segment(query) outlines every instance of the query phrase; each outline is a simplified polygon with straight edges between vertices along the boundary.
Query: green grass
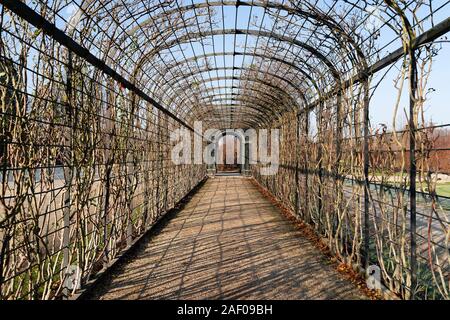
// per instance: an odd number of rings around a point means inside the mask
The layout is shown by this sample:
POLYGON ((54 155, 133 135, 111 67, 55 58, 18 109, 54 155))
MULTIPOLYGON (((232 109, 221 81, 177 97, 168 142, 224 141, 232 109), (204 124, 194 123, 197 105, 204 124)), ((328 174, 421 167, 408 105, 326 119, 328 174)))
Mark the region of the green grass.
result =
POLYGON ((448 183, 438 183, 436 186, 436 193, 440 196, 450 197, 450 182, 446 182, 448 183))
MULTIPOLYGON (((437 183, 436 186, 436 193, 438 196, 445 197, 450 197, 450 182, 445 182, 447 183, 437 183)), ((428 188, 426 187, 425 186, 423 190, 426 192, 428 192, 428 188)))
MULTIPOLYGON (((447 182, 443 183, 437 182, 436 185, 436 192, 438 196, 449 197, 450 197, 450 182, 447 182)), ((391 174, 390 177, 396 176, 397 177, 401 175, 401 173, 393 173, 395 174, 391 174)), ((394 183, 387 181, 389 182, 385 182, 386 185, 389 185, 394 186, 394 183)), ((424 189, 422 189, 426 192, 428 192, 428 190, 424 184, 424 189)), ((379 176, 379 174, 375 173, 374 174, 375 176, 379 176)), ((410 185, 408 184, 410 183, 406 183, 406 186, 410 185)))

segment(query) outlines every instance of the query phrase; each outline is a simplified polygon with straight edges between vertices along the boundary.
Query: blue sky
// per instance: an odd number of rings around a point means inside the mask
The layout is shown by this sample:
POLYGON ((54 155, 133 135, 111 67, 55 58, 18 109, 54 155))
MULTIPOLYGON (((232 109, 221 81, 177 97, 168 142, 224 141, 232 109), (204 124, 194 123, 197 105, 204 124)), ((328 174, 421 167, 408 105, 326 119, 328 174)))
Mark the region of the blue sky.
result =
MULTIPOLYGON (((430 76, 428 88, 432 88, 436 90, 429 95, 424 107, 427 121, 432 121, 436 124, 450 124, 450 108, 449 104, 450 100, 450 44, 445 44, 432 65, 432 72, 430 76)), ((394 105, 397 92, 394 88, 394 79, 398 73, 397 69, 392 69, 377 89, 371 101, 370 115, 372 124, 375 128, 379 123, 387 124, 389 128, 392 123, 393 111, 392 109, 394 105)), ((407 90, 404 90, 400 106, 408 111, 409 102, 407 94, 407 90)), ((405 123, 405 119, 403 110, 399 110, 399 123, 405 123)), ((379 74, 386 72, 384 70, 379 74)))

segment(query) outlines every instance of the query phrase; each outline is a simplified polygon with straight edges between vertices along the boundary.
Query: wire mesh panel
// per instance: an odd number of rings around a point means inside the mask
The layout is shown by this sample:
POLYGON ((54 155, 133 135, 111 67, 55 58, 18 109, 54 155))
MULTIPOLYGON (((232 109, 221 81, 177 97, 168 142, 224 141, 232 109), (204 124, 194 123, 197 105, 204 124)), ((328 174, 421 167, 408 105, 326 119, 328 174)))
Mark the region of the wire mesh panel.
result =
MULTIPOLYGON (((384 26, 377 28, 377 32, 386 32, 385 25, 396 26, 396 38, 403 46, 397 51, 405 54, 376 61, 372 57, 380 57, 385 47, 372 42, 374 34, 365 38, 349 31, 347 38, 336 36, 335 41, 348 41, 349 46, 355 45, 349 68, 355 74, 361 69, 361 74, 343 83, 340 71, 335 79, 339 83, 329 97, 319 92, 319 97, 306 105, 296 119, 286 113, 271 125, 300 129, 295 140, 291 135, 281 134, 281 143, 291 152, 280 152, 280 168, 291 168, 290 172, 280 169, 275 177, 254 176, 289 208, 297 208, 296 215, 313 226, 339 260, 360 270, 375 265, 380 269, 382 281, 390 291, 405 299, 449 299, 449 219, 448 194, 444 190, 448 173, 448 147, 447 143, 448 124, 437 125, 430 121, 425 107, 428 95, 433 89, 429 87, 428 80, 432 71, 431 67, 439 51, 442 38, 434 43, 414 47, 414 42, 422 34, 432 34, 426 28, 438 10, 423 3, 412 2, 402 7, 391 1, 386 1, 383 11, 387 15, 384 26), (374 124, 370 122, 370 115, 378 112, 369 102, 386 80, 388 72, 398 72, 393 78, 394 96, 386 98, 392 105, 392 123, 374 124), (292 173, 298 171, 297 195, 292 197, 292 173), (377 66, 384 63, 393 64, 387 72, 380 72, 377 66), (291 158, 295 149, 297 160, 291 158), (295 207, 292 199, 299 201, 295 207), (403 100, 408 101, 405 108, 403 100)), ((345 26, 340 31, 357 30, 360 20, 340 20, 345 26)), ((349 59, 349 52, 342 46, 335 51, 341 51, 341 60, 349 59)), ((330 25, 322 21, 317 23, 317 30, 330 25)), ((332 25, 339 17, 330 15, 329 21, 332 25)), ((262 164, 253 166, 253 172, 258 172, 262 164)), ((357 16, 354 11, 348 9, 348 16, 357 16)), ((443 3, 441 8, 447 7, 449 3, 443 3)))
MULTIPOLYGON (((1 151, 0 241, 0 279, 2 299, 47 299, 69 294, 66 281, 68 270, 78 270, 82 285, 118 255, 134 239, 146 231, 196 185, 205 175, 204 165, 173 165, 171 152, 175 142, 170 140, 170 133, 183 126, 85 60, 59 44, 52 38, 1 7, 0 38, 1 151)), ((49 19, 55 18, 42 3, 41 13, 49 19)))

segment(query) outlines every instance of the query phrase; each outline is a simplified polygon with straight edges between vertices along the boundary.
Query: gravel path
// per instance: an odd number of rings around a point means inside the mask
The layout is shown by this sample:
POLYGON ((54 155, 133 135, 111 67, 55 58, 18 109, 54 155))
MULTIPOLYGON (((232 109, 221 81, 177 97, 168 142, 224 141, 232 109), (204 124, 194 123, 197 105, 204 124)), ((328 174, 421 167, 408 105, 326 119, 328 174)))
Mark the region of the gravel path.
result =
POLYGON ((365 298, 355 286, 343 278, 311 244, 283 217, 275 206, 259 192, 249 179, 238 177, 218 177, 208 180, 176 217, 169 221, 163 230, 142 247, 129 261, 122 265, 101 284, 97 285, 95 299, 361 299, 365 298))

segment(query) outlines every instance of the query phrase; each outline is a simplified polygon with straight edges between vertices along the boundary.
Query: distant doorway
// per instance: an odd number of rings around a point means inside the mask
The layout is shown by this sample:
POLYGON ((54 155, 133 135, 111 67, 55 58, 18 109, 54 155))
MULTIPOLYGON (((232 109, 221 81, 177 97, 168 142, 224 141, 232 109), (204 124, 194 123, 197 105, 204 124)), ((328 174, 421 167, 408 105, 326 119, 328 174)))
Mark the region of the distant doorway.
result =
POLYGON ((241 173, 242 165, 238 160, 240 156, 241 148, 241 141, 237 136, 233 135, 224 135, 219 139, 217 147, 216 166, 218 174, 223 173, 234 173, 236 174, 241 173))

